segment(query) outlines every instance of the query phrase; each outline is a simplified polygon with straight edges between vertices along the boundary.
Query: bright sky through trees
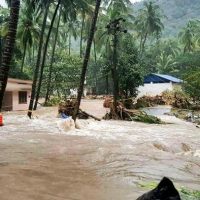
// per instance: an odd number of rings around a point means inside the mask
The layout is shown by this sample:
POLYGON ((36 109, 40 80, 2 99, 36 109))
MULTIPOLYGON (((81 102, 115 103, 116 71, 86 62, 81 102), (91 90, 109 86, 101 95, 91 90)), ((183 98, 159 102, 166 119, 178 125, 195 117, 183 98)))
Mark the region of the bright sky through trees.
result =
POLYGON ((142 0, 129 0, 133 3, 138 2, 142 0))
POLYGON ((4 7, 6 6, 5 0, 0 0, 0 5, 4 7))

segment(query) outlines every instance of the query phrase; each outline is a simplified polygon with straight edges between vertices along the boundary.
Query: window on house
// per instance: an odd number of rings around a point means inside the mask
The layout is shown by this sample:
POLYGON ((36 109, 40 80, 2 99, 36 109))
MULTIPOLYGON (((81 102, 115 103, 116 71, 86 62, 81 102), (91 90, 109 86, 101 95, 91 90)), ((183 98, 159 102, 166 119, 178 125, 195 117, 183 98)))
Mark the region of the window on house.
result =
POLYGON ((27 102, 27 92, 25 91, 19 91, 19 104, 26 104, 27 102))

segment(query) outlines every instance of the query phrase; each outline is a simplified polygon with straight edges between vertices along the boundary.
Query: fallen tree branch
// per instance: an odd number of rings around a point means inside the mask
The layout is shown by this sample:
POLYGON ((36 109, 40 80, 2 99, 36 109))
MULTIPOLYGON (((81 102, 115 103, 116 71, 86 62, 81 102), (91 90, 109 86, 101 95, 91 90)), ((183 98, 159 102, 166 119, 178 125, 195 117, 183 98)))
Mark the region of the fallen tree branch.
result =
POLYGON ((90 114, 86 112, 81 109, 79 109, 79 113, 80 112, 85 115, 94 119, 98 121, 101 121, 101 119, 90 114))

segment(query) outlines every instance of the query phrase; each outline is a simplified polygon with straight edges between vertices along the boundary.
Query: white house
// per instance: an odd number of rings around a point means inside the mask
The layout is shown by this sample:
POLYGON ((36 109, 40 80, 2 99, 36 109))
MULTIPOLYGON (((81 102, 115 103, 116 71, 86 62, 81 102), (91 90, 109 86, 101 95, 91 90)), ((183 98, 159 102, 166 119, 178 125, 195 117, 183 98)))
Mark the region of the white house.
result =
POLYGON ((169 75, 157 74, 151 73, 153 74, 150 74, 144 78, 144 84, 143 86, 139 86, 138 91, 138 97, 147 96, 152 96, 161 95, 162 93, 163 92, 167 90, 173 90, 176 86, 180 87, 180 86, 183 81, 175 77, 169 75))

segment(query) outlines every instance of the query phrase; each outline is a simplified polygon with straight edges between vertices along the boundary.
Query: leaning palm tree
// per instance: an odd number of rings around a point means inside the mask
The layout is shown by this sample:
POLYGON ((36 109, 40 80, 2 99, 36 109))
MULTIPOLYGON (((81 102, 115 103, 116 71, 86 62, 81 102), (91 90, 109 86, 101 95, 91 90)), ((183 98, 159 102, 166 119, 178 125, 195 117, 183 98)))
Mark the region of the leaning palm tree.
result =
POLYGON ((39 98, 42 82, 43 77, 43 73, 45 65, 47 52, 48 46, 50 39, 50 38, 52 31, 56 16, 60 6, 61 0, 58 0, 58 2, 55 9, 48 32, 46 41, 44 47, 43 57, 40 69, 40 73, 38 83, 38 85, 35 98, 34 110, 38 109, 37 108, 37 106, 39 98))
POLYGON ((90 32, 87 43, 87 45, 83 62, 82 70, 81 74, 80 83, 78 90, 77 102, 73 116, 73 118, 75 121, 79 110, 79 109, 81 101, 81 98, 83 94, 85 78, 87 69, 88 63, 90 57, 90 53, 94 36, 96 28, 96 25, 98 17, 101 1, 102 0, 96 0, 96 3, 93 17, 91 25, 90 32))
POLYGON ((43 18, 42 27, 40 34, 39 44, 37 58, 36 64, 33 77, 33 81, 31 94, 29 106, 28 112, 27 114, 30 119, 32 117, 32 113, 34 101, 36 94, 36 90, 38 78, 40 68, 41 56, 43 44, 45 31, 46 27, 47 19, 49 11, 50 3, 51 5, 51 0, 45 0, 47 1, 43 1, 41 5, 42 8, 46 7, 45 10, 43 18))
POLYGON ((2 62, 0 68, 0 112, 2 108, 3 97, 5 92, 5 91, 7 83, 8 75, 12 58, 15 42, 17 29, 19 13, 20 5, 20 0, 12 0, 10 6, 10 18, 8 32, 5 43, 2 59, 2 62))

